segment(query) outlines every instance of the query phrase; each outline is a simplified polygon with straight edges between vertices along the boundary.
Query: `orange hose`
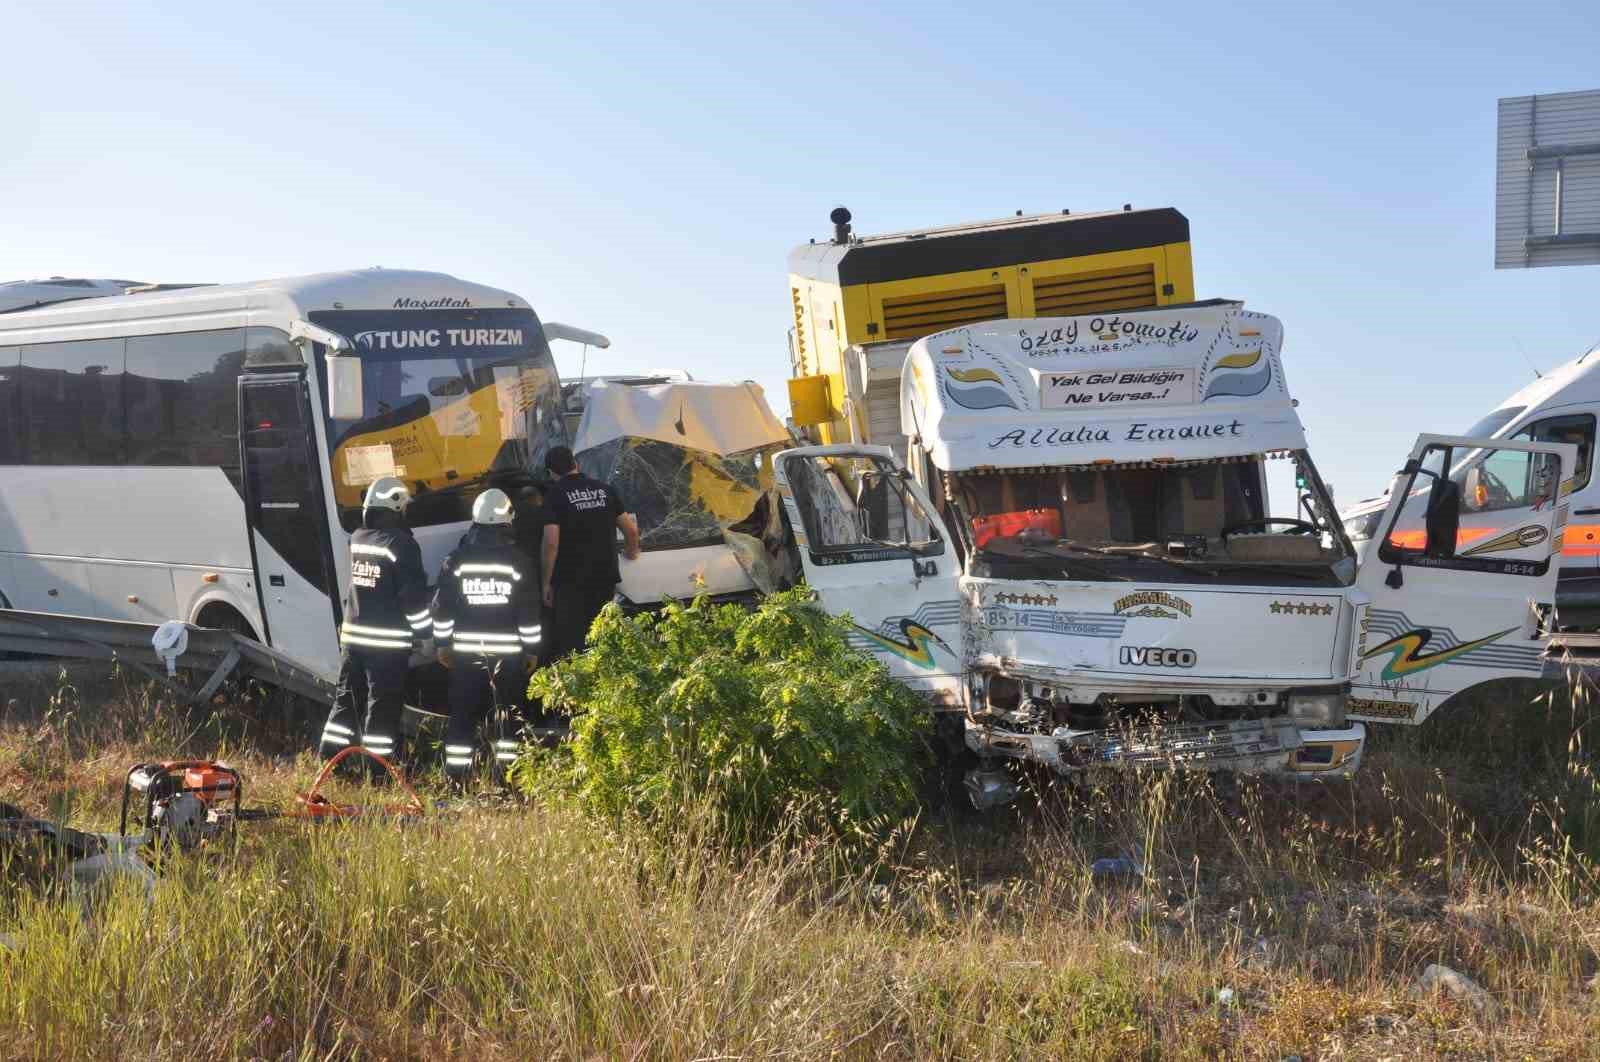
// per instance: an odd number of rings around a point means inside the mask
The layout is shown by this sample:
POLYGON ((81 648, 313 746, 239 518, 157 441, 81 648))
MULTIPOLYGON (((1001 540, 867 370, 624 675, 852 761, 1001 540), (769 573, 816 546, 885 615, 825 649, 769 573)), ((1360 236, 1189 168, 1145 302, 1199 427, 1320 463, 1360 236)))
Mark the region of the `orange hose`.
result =
POLYGON ((328 760, 307 792, 296 797, 297 808, 288 814, 292 817, 315 819, 346 818, 372 813, 373 805, 335 804, 320 794, 320 789, 337 765, 352 754, 359 753, 381 764, 393 779, 405 792, 410 799, 410 804, 376 806, 383 815, 414 816, 425 813, 425 805, 397 768, 383 757, 361 746, 349 746, 328 760))

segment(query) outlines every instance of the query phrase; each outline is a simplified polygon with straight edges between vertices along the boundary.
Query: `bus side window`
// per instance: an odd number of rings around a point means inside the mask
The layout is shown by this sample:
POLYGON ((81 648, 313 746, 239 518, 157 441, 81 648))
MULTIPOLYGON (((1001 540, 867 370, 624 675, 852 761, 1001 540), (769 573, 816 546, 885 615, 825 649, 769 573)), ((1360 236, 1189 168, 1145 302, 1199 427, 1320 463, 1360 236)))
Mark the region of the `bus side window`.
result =
POLYGON ((125 461, 125 426, 122 391, 124 360, 124 339, 109 339, 25 345, 21 349, 21 366, 18 371, 21 385, 22 420, 26 432, 25 449, 30 465, 122 465, 125 461))
POLYGON ((130 464, 159 466, 220 467, 237 482, 239 458, 237 383, 245 357, 244 330, 227 329, 136 337, 128 339, 126 390, 130 464))

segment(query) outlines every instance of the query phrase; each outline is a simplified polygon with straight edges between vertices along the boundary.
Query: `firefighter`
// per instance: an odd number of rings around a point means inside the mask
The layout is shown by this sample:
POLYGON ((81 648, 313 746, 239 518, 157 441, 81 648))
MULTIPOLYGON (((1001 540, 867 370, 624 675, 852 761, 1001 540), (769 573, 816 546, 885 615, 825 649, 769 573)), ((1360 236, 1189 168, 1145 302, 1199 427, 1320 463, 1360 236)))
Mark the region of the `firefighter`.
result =
POLYGON ((350 589, 340 633, 342 651, 338 689, 321 738, 321 755, 327 759, 355 741, 384 758, 403 759, 401 724, 404 689, 413 642, 425 637, 431 625, 427 583, 419 547, 402 516, 411 496, 404 483, 393 477, 383 477, 371 484, 364 498, 362 524, 350 537, 350 589))
POLYGON ((513 503, 501 489, 488 489, 473 504, 471 528, 441 567, 432 607, 433 631, 441 662, 449 669, 449 718, 445 739, 445 774, 458 785, 470 774, 477 749, 477 734, 485 713, 496 710, 495 768, 501 773, 518 754, 516 733, 522 722, 529 662, 537 656, 541 637, 538 571, 518 545, 513 527, 513 503))

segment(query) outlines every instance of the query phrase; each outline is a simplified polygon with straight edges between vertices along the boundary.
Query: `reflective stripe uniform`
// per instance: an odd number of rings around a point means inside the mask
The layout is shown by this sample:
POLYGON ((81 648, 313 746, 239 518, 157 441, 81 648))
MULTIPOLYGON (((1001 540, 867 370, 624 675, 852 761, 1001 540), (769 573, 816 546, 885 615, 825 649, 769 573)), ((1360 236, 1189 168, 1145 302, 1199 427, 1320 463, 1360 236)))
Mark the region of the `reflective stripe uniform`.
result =
POLYGON ((450 715, 445 738, 446 774, 459 779, 471 771, 477 749, 478 731, 486 714, 495 712, 497 736, 494 755, 497 768, 502 768, 517 756, 517 733, 523 722, 527 680, 526 660, 537 658, 541 641, 540 580, 536 564, 517 547, 510 527, 474 525, 440 569, 432 609, 433 635, 440 649, 450 649, 455 657, 449 684, 450 715))
POLYGON ((427 584, 419 546, 398 513, 374 508, 366 513, 363 527, 352 534, 350 544, 350 595, 346 598, 340 636, 342 652, 338 691, 322 734, 320 751, 325 758, 354 743, 389 759, 402 753, 400 726, 405 682, 414 640, 427 636, 432 626, 427 584))

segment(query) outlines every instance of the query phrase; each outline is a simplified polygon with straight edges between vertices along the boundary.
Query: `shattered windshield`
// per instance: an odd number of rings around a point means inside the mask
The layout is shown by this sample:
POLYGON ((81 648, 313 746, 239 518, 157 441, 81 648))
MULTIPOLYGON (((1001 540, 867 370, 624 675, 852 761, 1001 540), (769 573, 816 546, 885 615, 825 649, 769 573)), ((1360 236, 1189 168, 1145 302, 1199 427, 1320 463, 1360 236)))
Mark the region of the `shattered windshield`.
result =
POLYGON ((567 441, 559 409, 559 382, 541 327, 530 309, 496 309, 441 311, 340 311, 312 314, 313 321, 351 338, 361 355, 364 414, 358 421, 328 420, 332 481, 342 523, 349 529, 359 525, 360 504, 367 484, 391 474, 407 482, 414 499, 406 518, 414 527, 469 519, 472 498, 488 485, 514 486, 542 477, 542 460, 549 447, 567 441))
POLYGON ((975 574, 1025 579, 1054 578, 1266 584, 1288 581, 1310 585, 1345 585, 1354 574, 1343 534, 1337 528, 1331 504, 1304 452, 1286 456, 1292 463, 1295 487, 1275 506, 1269 504, 1264 462, 1259 456, 1219 461, 983 472, 952 476, 948 485, 952 506, 973 548, 975 574))
POLYGON ((767 530, 771 508, 772 473, 769 456, 784 446, 732 455, 720 455, 645 438, 621 437, 579 453, 577 458, 584 474, 612 485, 620 494, 639 523, 642 550, 655 550, 722 544, 729 529, 759 536, 767 530))

